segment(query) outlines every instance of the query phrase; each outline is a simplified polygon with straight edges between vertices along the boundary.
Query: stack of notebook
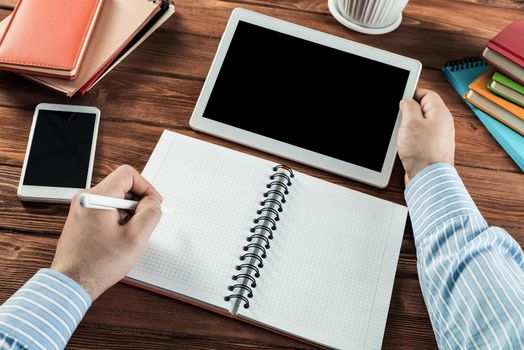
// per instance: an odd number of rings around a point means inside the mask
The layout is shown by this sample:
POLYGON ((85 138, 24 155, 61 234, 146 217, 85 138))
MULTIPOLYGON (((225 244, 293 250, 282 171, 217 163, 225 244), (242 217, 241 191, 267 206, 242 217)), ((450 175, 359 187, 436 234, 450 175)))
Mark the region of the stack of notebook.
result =
POLYGON ((524 21, 516 21, 488 42, 481 58, 467 59, 448 63, 443 70, 445 75, 459 93, 468 102, 475 113, 495 138, 524 172, 524 39, 524 21))
POLYGON ((174 5, 168 0, 83 0, 80 7, 79 2, 61 2, 50 0, 19 0, 12 14, 0 22, 0 69, 13 71, 21 74, 27 78, 71 97, 77 92, 86 93, 168 19, 175 12, 174 5))
POLYGON ((499 71, 518 83, 524 84, 524 21, 516 21, 510 25, 488 42, 485 49, 482 54, 484 60, 491 64, 499 71))
POLYGON ((522 135, 524 135, 524 42, 524 21, 517 21, 510 25, 488 42, 482 56, 485 61, 493 67, 480 76, 469 86, 470 90, 465 95, 466 100, 522 135))

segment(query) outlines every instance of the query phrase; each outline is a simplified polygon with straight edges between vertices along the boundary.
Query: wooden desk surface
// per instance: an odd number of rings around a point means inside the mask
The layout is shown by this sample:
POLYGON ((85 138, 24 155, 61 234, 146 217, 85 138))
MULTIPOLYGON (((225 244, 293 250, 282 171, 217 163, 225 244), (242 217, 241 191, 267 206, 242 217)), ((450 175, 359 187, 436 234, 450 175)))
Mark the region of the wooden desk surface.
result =
MULTIPOLYGON (((166 24, 87 95, 69 99, 9 73, 0 73, 0 302, 4 301, 40 268, 49 266, 67 213, 67 207, 60 205, 22 204, 15 196, 34 108, 40 102, 71 103, 97 106, 103 111, 93 181, 94 185, 121 164, 126 163, 142 170, 162 130, 166 128, 277 161, 283 160, 189 130, 188 122, 231 10, 240 6, 340 36, 418 59, 424 64, 420 86, 433 89, 440 93, 454 114, 457 133, 457 168, 476 203, 489 222, 508 229, 523 246, 524 238, 524 176, 447 83, 439 70, 446 61, 480 54, 486 41, 514 20, 524 18, 524 0, 412 0, 406 8, 402 25, 393 33, 381 36, 368 36, 347 30, 332 18, 327 9, 327 0, 177 0, 177 12, 166 24)), ((72 338, 69 349, 105 348, 120 349, 180 348, 233 349, 311 348, 301 343, 189 305, 119 283, 96 301, 72 338)), ((434 349, 436 344, 417 278, 415 250, 411 228, 408 224, 403 242, 384 341, 384 349, 434 349)), ((383 191, 297 164, 290 164, 297 169, 342 185, 403 204, 403 170, 397 160, 389 188, 383 191)), ((9 14, 15 0, 0 0, 0 19, 9 14)))

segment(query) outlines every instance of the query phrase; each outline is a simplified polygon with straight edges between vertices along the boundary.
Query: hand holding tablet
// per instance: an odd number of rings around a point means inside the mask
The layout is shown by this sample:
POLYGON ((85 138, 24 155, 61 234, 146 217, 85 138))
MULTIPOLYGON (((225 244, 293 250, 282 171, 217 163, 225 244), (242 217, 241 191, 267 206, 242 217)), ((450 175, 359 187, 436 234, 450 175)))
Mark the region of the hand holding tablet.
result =
POLYGON ((229 21, 190 122, 192 128, 347 177, 379 187, 387 187, 396 154, 396 138, 400 120, 399 101, 413 96, 421 68, 418 61, 293 24, 243 9, 235 9, 229 21))

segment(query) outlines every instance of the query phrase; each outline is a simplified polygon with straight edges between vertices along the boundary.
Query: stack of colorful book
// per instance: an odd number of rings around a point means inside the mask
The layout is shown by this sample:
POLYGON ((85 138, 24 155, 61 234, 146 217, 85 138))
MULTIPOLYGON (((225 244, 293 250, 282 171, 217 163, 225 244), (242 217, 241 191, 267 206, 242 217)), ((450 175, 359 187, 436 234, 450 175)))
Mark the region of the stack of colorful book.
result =
POLYGON ((494 137, 524 172, 524 21, 517 21, 510 25, 488 42, 482 54, 482 60, 473 58, 451 62, 443 68, 443 72, 456 90, 467 101, 474 112, 494 137))
POLYGON ((72 97, 76 92, 86 93, 165 22, 175 11, 174 6, 170 0, 96 0, 70 1, 42 0, 19 0, 13 12, 0 23, 0 69, 14 71, 31 80, 72 97))
POLYGON ((488 42, 482 56, 484 60, 493 67, 480 76, 469 85, 470 90, 465 95, 466 100, 522 135, 524 134, 524 20, 513 23, 488 42))

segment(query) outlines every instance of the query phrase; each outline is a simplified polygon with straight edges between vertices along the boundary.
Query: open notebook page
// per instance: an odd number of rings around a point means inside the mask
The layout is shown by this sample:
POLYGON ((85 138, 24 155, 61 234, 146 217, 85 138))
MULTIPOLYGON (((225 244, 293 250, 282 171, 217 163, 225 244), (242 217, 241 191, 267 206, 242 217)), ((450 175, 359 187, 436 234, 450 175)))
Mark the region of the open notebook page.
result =
POLYGON ((231 303, 224 301, 224 296, 230 293, 227 288, 232 282, 231 278, 236 272, 235 267, 238 262, 261 197, 274 164, 273 163, 165 130, 142 174, 163 194, 165 204, 175 209, 174 214, 164 214, 148 243, 143 257, 128 275, 133 280, 153 285, 170 293, 174 293, 199 302, 221 308, 227 312, 231 303))
POLYGON ((239 311, 242 316, 326 346, 344 349, 380 349, 384 331, 407 212, 405 207, 354 191, 296 172, 296 175, 291 188, 261 276, 249 309, 239 311))

